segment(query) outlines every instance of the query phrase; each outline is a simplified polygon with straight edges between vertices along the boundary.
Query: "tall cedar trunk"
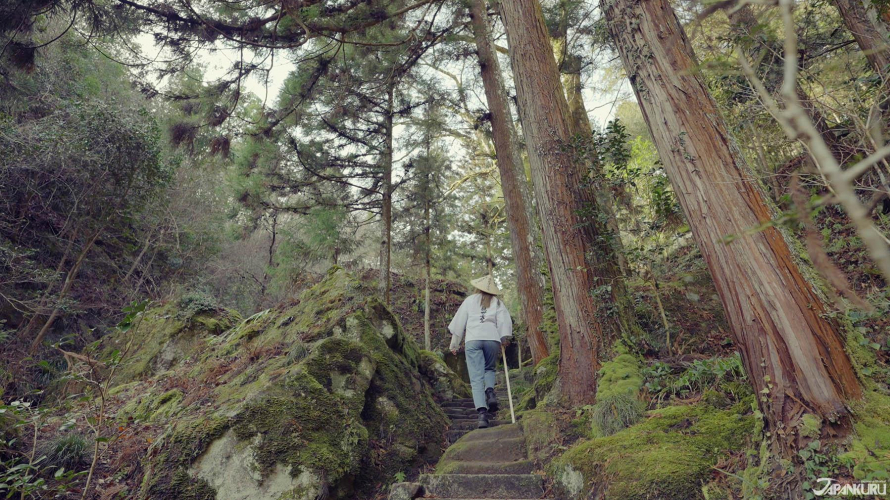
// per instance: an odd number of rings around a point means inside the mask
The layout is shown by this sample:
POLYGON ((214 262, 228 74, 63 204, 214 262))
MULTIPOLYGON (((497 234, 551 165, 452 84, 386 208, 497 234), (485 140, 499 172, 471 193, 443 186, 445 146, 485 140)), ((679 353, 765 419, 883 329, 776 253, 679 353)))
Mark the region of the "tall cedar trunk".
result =
POLYGON ((834 0, 846 27, 851 33, 873 69, 884 79, 884 86, 890 85, 887 80, 890 76, 890 40, 888 40, 888 28, 883 19, 876 14, 874 7, 867 8, 862 0, 834 0))
POLYGON ((521 120, 526 141, 539 217, 542 225, 544 246, 548 257, 560 337, 560 373, 562 393, 571 404, 583 404, 593 401, 596 388, 596 376, 601 356, 607 355, 612 343, 622 333, 618 316, 610 313, 614 306, 610 292, 613 279, 619 274, 616 262, 607 259, 595 245, 606 233, 605 227, 596 219, 585 215, 599 213, 592 191, 586 187, 572 148, 573 129, 567 103, 549 41, 540 5, 536 0, 511 0, 499 2, 499 9, 506 28, 521 120))
MULTIPOLYGON (((796 91, 802 105, 822 138, 840 161, 844 161, 846 154, 840 142, 829 126, 824 116, 818 109, 815 103, 798 83, 796 87, 796 91)), ((758 23, 757 17, 749 5, 745 4, 728 14, 737 45, 741 45, 746 55, 751 56, 754 60, 759 59, 756 55, 757 49, 753 43, 745 43, 741 40, 745 37, 754 37, 755 30, 758 23)), ((776 99, 781 100, 776 82, 780 82, 779 78, 761 76, 761 80, 771 83, 768 89, 776 99)), ((780 196, 784 192, 777 192, 776 197, 780 196)), ((768 48, 762 50, 772 50, 768 48)))
POLYGON ((826 427, 826 434, 849 432, 849 415, 845 402, 862 394, 836 324, 825 318, 826 306, 802 275, 781 233, 772 226, 752 234, 750 230, 772 220, 763 194, 729 134, 717 107, 697 72, 691 46, 667 0, 625 0, 603 1, 601 6, 669 178, 716 285, 750 381, 759 397, 761 408, 776 439, 777 453, 789 458, 802 441, 796 431, 802 414, 814 412, 833 424, 826 427))
MULTIPOLYGON (((575 133, 581 136, 590 150, 589 161, 582 165, 582 175, 589 175, 592 181, 592 186, 604 219, 611 235, 607 242, 611 244, 609 249, 604 247, 603 251, 611 254, 618 264, 623 276, 627 271, 627 263, 624 252, 624 248, 619 236, 618 220, 615 214, 613 197, 605 181, 603 170, 596 157, 592 140, 593 132, 583 99, 583 88, 581 76, 582 62, 580 57, 570 52, 568 37, 569 17, 566 1, 560 1, 561 14, 559 25, 551 41, 558 68, 562 76, 562 82, 567 101, 571 119, 575 133)), ((624 295, 623 281, 619 283, 620 289, 615 290, 616 296, 624 295)))
MULTIPOLYGON (((619 236, 619 229, 614 207, 614 200, 605 180, 601 165, 593 164, 588 167, 593 183, 594 194, 597 198, 611 236, 608 241, 612 246, 607 250, 611 252, 623 275, 627 273, 627 264, 624 252, 624 248, 619 236)), ((569 70, 562 78, 564 89, 566 93, 571 118, 577 134, 585 138, 592 138, 593 132, 583 99, 582 92, 581 69, 577 57, 569 55, 562 65, 563 71, 569 70)), ((616 294, 624 294, 623 280, 619 283, 620 289, 616 290, 616 294)), ((593 147, 592 141, 588 146, 593 147)))
POLYGON ((517 274, 517 285, 525 322, 527 326, 529 346, 535 365, 549 355, 548 348, 541 329, 544 304, 544 284, 541 272, 543 259, 538 249, 539 237, 532 209, 531 199, 510 111, 505 87, 490 33, 485 0, 472 0, 470 13, 480 65, 482 78, 489 109, 495 149, 510 230, 511 243, 517 274))
POLYGON ((384 118, 384 126, 385 142, 383 154, 381 159, 382 175, 382 208, 381 213, 382 231, 380 249, 380 281, 381 293, 386 305, 390 305, 391 277, 391 245, 392 223, 392 190, 393 146, 393 116, 394 84, 390 83, 388 88, 387 103, 387 112, 384 118))

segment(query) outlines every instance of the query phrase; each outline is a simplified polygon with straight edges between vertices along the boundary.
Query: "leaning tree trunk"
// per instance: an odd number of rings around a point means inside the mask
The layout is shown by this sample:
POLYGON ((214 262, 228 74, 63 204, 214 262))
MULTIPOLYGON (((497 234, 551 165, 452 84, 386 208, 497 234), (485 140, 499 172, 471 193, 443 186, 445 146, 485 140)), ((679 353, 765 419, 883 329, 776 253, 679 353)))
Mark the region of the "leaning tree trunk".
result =
POLYGON ((692 48, 667 0, 601 0, 601 6, 667 173, 718 290, 745 367, 773 436, 783 436, 775 440, 776 452, 789 458, 804 439, 796 432, 802 415, 813 412, 824 419, 826 434, 843 434, 849 431, 849 413, 845 400, 860 397, 861 391, 837 325, 825 317, 826 306, 801 273, 781 233, 774 227, 753 231, 771 221, 771 213, 763 193, 728 132, 727 127, 696 68, 692 48))
POLYGON ((890 86, 890 40, 888 40, 889 30, 883 19, 878 16, 873 7, 869 8, 860 0, 834 0, 844 24, 851 33, 873 69, 883 78, 885 87, 890 86))
POLYGON ((550 354, 541 329, 544 309, 544 282, 541 273, 543 258, 538 250, 539 237, 534 216, 532 212, 531 199, 510 111, 505 87, 490 33, 485 0, 472 0, 470 14, 486 97, 489 109, 495 149, 510 230, 511 243, 517 272, 517 286, 527 330, 527 336, 534 363, 538 363, 550 354))
POLYGON ((385 305, 390 305, 391 277, 391 246, 392 224, 392 195, 393 143, 393 109, 394 91, 393 84, 389 84, 387 99, 387 112, 384 118, 384 126, 385 144, 381 160, 382 176, 382 200, 381 219, 382 231, 380 249, 380 286, 385 305))
MULTIPOLYGON (((593 190, 611 235, 609 241, 613 258, 617 261, 622 274, 627 274, 627 264, 624 248, 619 235, 618 220, 616 216, 613 197, 604 176, 603 166, 599 162, 593 141, 593 131, 583 99, 583 88, 581 75, 582 67, 582 59, 576 54, 572 53, 568 37, 569 13, 565 2, 560 2, 560 20, 555 33, 550 39, 557 66, 562 76, 562 83, 566 97, 571 120, 575 133, 582 137, 588 149, 587 161, 581 164, 582 174, 590 177, 593 190)), ((616 292, 620 295, 626 293, 622 290, 616 292)))
POLYGON ((545 249, 549 262, 555 306, 560 335, 560 373, 562 394, 572 404, 588 403, 594 399, 597 373, 601 357, 607 355, 613 341, 621 335, 621 320, 614 312, 616 304, 611 294, 613 281, 621 278, 618 266, 597 244, 606 238, 607 229, 598 218, 589 215, 600 213, 593 192, 586 187, 572 147, 573 127, 539 3, 535 0, 512 0, 499 2, 499 9, 506 29, 521 119, 526 142, 545 249))

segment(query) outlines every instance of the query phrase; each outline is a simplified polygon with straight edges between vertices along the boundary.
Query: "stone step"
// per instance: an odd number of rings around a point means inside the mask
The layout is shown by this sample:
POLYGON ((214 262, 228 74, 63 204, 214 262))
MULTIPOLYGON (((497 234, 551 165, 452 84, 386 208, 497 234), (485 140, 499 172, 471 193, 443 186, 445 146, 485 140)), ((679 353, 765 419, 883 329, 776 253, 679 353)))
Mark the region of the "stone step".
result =
POLYGON ((485 441, 522 438, 523 436, 522 430, 519 424, 506 423, 496 427, 492 427, 485 429, 478 429, 467 433, 466 441, 485 441))
MULTIPOLYGON (((450 403, 444 404, 441 407, 444 412, 452 411, 475 412, 477 411, 476 407, 472 404, 459 404, 450 403)), ((509 409, 509 403, 505 400, 499 400, 499 409, 509 409)))
POLYGON ((450 402, 445 402, 440 405, 444 409, 451 409, 455 408, 460 409, 475 409, 475 405, 472 402, 468 403, 463 403, 452 401, 448 401, 450 402))
POLYGON ((437 468, 436 473, 439 474, 532 474, 535 470, 534 463, 526 459, 509 462, 465 461, 448 461, 440 464, 437 468))
MULTIPOLYGON (((472 417, 459 418, 452 419, 452 424, 467 423, 477 423, 478 421, 477 415, 472 417)), ((496 419, 493 414, 489 414, 489 422, 498 422, 499 424, 512 423, 508 420, 496 419)))
POLYGON ((453 426, 446 434, 449 443, 453 443, 465 436, 472 434, 466 439, 483 441, 485 440, 503 438, 515 438, 522 437, 522 432, 518 425, 511 424, 507 421, 490 421, 491 428, 483 429, 478 429, 476 423, 463 423, 458 426, 453 426))
POLYGON ((449 445, 454 443, 467 434, 473 430, 469 429, 463 429, 461 430, 450 430, 446 432, 446 438, 449 445))
MULTIPOLYGON (((448 402, 443 403, 444 406, 450 403, 453 404, 467 405, 468 404, 472 406, 474 402, 473 398, 457 398, 459 399, 454 399, 448 402)), ((501 395, 498 395, 498 401, 503 404, 507 403, 508 399, 505 394, 501 395)))
POLYGON ((477 441, 470 439, 463 439, 448 448, 442 458, 442 462, 471 462, 500 463, 521 461, 527 459, 524 437, 477 441))
POLYGON ((468 408, 450 408, 445 410, 446 416, 453 417, 463 417, 474 416, 478 414, 478 412, 476 409, 468 408))
POLYGON ((542 476, 531 474, 457 474, 435 475, 425 474, 420 476, 418 482, 422 484, 426 498, 483 499, 539 499, 544 492, 542 476))
MULTIPOLYGON (((452 420, 452 424, 449 430, 474 430, 478 428, 478 419, 461 419, 459 420, 452 420)), ((491 419, 493 420, 489 420, 489 426, 492 427, 512 423, 508 420, 495 420, 491 419)))

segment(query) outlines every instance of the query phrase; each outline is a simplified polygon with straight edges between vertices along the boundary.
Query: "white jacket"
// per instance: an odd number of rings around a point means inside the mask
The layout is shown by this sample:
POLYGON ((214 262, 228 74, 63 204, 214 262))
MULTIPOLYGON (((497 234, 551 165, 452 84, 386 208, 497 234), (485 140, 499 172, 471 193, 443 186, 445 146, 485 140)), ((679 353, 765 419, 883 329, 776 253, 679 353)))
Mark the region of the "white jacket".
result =
POLYGON ((466 333, 466 341, 485 340, 499 341, 504 337, 512 338, 512 319, 506 307, 499 298, 493 297, 489 308, 483 309, 481 305, 482 295, 477 293, 466 298, 461 305, 448 327, 452 337, 450 349, 454 350, 458 348, 466 333))

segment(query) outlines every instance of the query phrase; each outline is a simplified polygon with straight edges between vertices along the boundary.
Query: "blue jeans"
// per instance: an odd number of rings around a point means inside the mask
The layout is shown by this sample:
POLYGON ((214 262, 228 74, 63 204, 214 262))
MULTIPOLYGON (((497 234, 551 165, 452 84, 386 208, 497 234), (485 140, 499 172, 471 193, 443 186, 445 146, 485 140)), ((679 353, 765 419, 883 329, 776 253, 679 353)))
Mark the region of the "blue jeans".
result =
POLYGON ((471 385, 474 403, 477 409, 483 408, 488 409, 484 391, 489 388, 494 388, 496 379, 496 363, 501 344, 497 341, 485 340, 466 342, 466 359, 471 385))

